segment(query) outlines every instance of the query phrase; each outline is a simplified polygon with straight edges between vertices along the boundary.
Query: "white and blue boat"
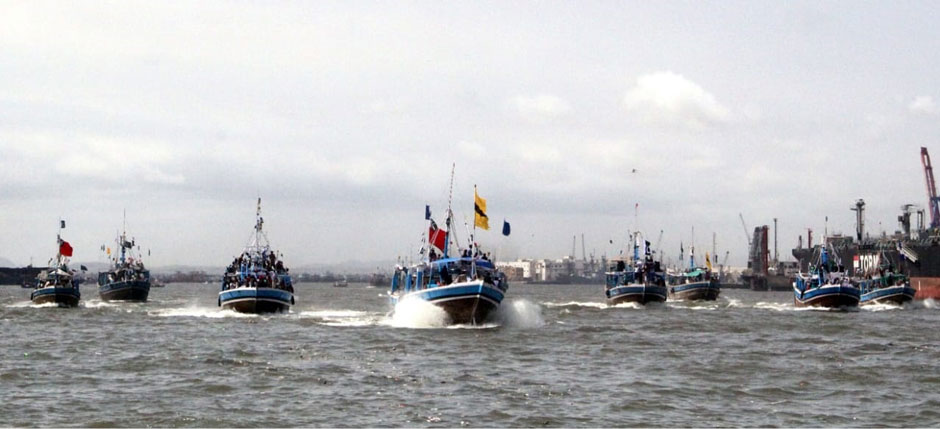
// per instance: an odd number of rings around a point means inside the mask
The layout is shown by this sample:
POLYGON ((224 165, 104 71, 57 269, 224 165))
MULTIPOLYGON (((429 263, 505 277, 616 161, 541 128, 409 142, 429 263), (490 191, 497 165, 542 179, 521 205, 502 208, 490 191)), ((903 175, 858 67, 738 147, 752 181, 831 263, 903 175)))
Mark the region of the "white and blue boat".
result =
MULTIPOLYGON (((865 279, 859 281, 859 285, 861 292, 860 305, 873 304, 892 304, 901 305, 907 302, 911 302, 914 298, 916 291, 910 284, 909 277, 895 271, 894 265, 891 263, 883 265, 873 272, 867 275, 865 279)), ((880 259, 887 262, 887 257, 883 252, 880 259)))
POLYGON ((662 269, 660 262, 654 261, 648 241, 644 240, 645 246, 644 257, 640 259, 640 233, 633 233, 634 246, 632 259, 627 260, 623 258, 611 260, 614 264, 606 274, 606 285, 605 292, 607 299, 607 304, 612 306, 623 303, 632 302, 643 304, 651 302, 664 302, 667 298, 667 288, 665 284, 665 274, 662 269))
POLYGON ((242 254, 234 259, 223 276, 221 289, 218 295, 218 305, 223 308, 245 313, 261 313, 286 312, 295 303, 291 278, 286 268, 276 252, 272 250, 263 229, 263 219, 261 215, 261 200, 259 197, 256 215, 256 223, 251 237, 242 254))
MULTIPOLYGON (((425 217, 429 222, 428 233, 422 250, 423 260, 410 266, 399 265, 395 269, 388 294, 393 308, 402 300, 419 299, 440 307, 447 315, 451 324, 482 324, 498 309, 508 290, 508 283, 504 275, 474 241, 471 233, 468 246, 462 250, 457 246, 458 258, 450 255, 450 242, 457 243, 452 226, 453 214, 448 203, 447 216, 444 229, 439 229, 430 214, 430 208, 426 206, 425 217)), ((485 200, 475 194, 475 210, 474 233, 477 226, 489 229, 485 200)), ((504 223, 503 234, 509 235, 508 223, 504 223)), ((451 189, 454 182, 452 172, 451 189)))
MULTIPOLYGON (((128 240, 126 232, 126 221, 124 230, 116 240, 115 243, 120 252, 112 258, 109 270, 98 273, 98 291, 100 298, 104 301, 130 301, 143 302, 147 301, 151 285, 150 271, 145 268, 138 248, 135 252, 136 243, 134 239, 128 240)), ((107 248, 108 257, 111 257, 111 249, 107 248)))
POLYGON ((820 253, 819 263, 811 266, 808 274, 798 273, 793 284, 794 304, 799 307, 850 308, 858 306, 861 294, 860 290, 855 282, 847 275, 844 266, 829 258, 829 251, 822 245, 820 253))
POLYGON ((432 261, 427 261, 407 267, 399 266, 394 273, 389 294, 393 306, 403 299, 421 299, 442 308, 449 318, 449 322, 457 324, 481 324, 501 305, 508 288, 508 284, 504 276, 491 261, 478 257, 462 257, 458 258, 445 257, 432 261))
POLYGON ((31 301, 36 304, 49 304, 54 303, 61 307, 77 307, 81 298, 79 282, 75 276, 75 272, 68 267, 68 263, 73 253, 73 249, 69 243, 61 238, 61 229, 65 228, 65 220, 60 220, 59 234, 57 234, 57 241, 59 249, 55 258, 50 260, 48 268, 41 271, 37 277, 37 282, 30 296, 31 301))
POLYGON ((676 273, 667 273, 668 299, 673 300, 693 301, 702 300, 708 300, 712 301, 717 299, 720 293, 720 283, 719 278, 711 268, 711 263, 706 251, 706 267, 695 266, 694 245, 690 254, 690 266, 684 271, 676 273))

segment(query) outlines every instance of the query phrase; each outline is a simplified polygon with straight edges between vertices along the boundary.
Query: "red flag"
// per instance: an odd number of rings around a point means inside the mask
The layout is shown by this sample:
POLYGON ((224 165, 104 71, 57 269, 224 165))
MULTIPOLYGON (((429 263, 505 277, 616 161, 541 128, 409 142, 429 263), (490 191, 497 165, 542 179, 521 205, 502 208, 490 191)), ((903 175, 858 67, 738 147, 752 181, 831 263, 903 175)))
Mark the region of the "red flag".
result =
POLYGON ((433 246, 442 251, 446 245, 446 231, 438 228, 435 222, 431 220, 428 237, 429 237, 429 243, 433 246))
POLYGON ((68 242, 63 240, 60 245, 59 253, 67 257, 71 257, 73 253, 73 249, 68 242))

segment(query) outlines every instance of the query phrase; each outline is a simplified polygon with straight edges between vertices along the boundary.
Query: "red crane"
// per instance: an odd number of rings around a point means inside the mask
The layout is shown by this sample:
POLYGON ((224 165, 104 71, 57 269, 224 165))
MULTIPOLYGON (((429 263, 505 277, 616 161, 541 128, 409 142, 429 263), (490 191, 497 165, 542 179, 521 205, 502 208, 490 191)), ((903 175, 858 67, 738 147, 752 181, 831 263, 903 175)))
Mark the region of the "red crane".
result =
POLYGON ((931 217, 930 227, 935 228, 940 227, 940 198, 937 197, 936 187, 929 155, 926 147, 921 147, 921 158, 925 173, 928 196, 928 205, 931 217))

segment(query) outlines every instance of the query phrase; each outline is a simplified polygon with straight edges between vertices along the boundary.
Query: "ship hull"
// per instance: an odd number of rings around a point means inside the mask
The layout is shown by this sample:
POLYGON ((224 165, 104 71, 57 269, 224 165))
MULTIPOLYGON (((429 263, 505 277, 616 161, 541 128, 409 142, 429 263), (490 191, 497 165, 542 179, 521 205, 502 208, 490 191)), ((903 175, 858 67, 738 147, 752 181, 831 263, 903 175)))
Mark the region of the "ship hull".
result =
POLYGON ((457 283, 446 286, 441 286, 405 293, 404 295, 391 297, 394 304, 403 299, 421 299, 440 307, 447 314, 449 321, 454 324, 477 324, 484 323, 499 306, 504 298, 504 292, 492 285, 479 281, 457 283))
POLYGON ((915 294, 914 298, 919 300, 928 299, 940 300, 940 277, 911 277, 910 280, 911 287, 915 289, 915 294))
POLYGON ((80 292, 75 288, 61 288, 47 287, 34 290, 31 294, 31 301, 35 304, 47 304, 54 303, 61 307, 77 307, 80 300, 80 292))
POLYGON ((127 301, 146 302, 149 296, 150 282, 145 280, 136 280, 132 281, 123 281, 108 283, 99 286, 98 290, 100 298, 104 301, 127 301))
POLYGON ((798 307, 850 308, 859 306, 860 294, 858 289, 853 287, 836 285, 834 286, 826 286, 810 289, 806 291, 801 291, 794 286, 794 305, 798 307))
POLYGON ((665 302, 668 294, 665 286, 647 285, 638 285, 632 284, 614 287, 606 291, 607 297, 607 304, 611 306, 620 304, 633 302, 642 304, 646 304, 652 302, 665 302))
POLYGON ((294 301, 293 294, 283 289, 240 287, 233 289, 225 290, 220 292, 218 302, 219 306, 226 310, 231 310, 244 313, 267 313, 288 312, 294 301))
POLYGON ((910 286, 902 285, 894 286, 881 288, 865 293, 861 295, 860 305, 875 304, 895 304, 900 305, 911 301, 915 298, 916 290, 910 286))
POLYGON ((696 301, 703 300, 710 301, 717 300, 720 293, 720 287, 717 283, 707 282, 697 282, 693 283, 670 286, 668 288, 668 300, 696 301))

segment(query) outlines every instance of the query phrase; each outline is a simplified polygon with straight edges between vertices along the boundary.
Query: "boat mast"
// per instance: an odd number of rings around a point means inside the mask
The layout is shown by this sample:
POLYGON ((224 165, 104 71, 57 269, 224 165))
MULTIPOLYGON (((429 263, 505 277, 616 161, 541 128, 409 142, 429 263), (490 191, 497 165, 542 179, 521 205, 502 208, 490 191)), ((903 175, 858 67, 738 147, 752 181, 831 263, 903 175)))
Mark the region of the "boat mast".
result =
POLYGON ((61 264, 62 255, 61 252, 62 247, 61 230, 65 227, 65 222, 60 217, 59 222, 59 227, 57 233, 57 248, 56 265, 57 269, 61 264))
POLYGON ((119 245, 121 249, 120 261, 122 265, 125 263, 125 256, 126 248, 125 246, 127 242, 126 239, 126 209, 124 209, 123 214, 123 227, 119 245))
POLYGON ((446 228, 445 237, 445 243, 443 251, 443 259, 448 257, 449 244, 452 227, 451 223, 452 221, 452 200, 454 179, 455 167, 455 163, 453 163, 452 166, 448 199, 448 203, 445 224, 446 228))

